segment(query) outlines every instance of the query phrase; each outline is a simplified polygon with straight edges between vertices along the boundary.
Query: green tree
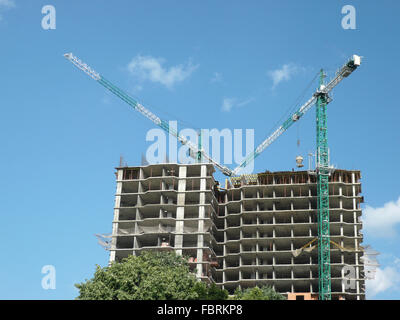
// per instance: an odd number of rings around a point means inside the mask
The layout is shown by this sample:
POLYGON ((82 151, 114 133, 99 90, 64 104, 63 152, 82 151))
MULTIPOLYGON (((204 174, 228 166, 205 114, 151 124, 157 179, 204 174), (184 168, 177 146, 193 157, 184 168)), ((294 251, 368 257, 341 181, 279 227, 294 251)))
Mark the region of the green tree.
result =
POLYGON ((79 296, 75 299, 84 300, 172 300, 215 299, 226 299, 227 292, 218 288, 214 285, 208 286, 203 282, 197 281, 194 275, 190 271, 187 259, 174 253, 156 252, 144 252, 139 256, 130 256, 119 263, 115 262, 109 266, 101 268, 97 265, 93 278, 84 282, 75 285, 79 290, 79 296))
POLYGON ((226 290, 221 289, 214 283, 208 286, 203 283, 205 282, 198 282, 196 287, 195 289, 199 295, 198 299, 201 300, 227 300, 228 298, 228 291, 226 290))
POLYGON ((227 290, 219 289, 221 288, 217 287, 215 283, 212 283, 208 288, 208 300, 227 300, 229 295, 227 290))
POLYGON ((244 290, 237 288, 234 293, 233 297, 230 299, 235 300, 285 300, 286 298, 282 295, 281 294, 276 292, 272 287, 268 286, 264 286, 260 288, 256 286, 252 288, 248 288, 244 290))

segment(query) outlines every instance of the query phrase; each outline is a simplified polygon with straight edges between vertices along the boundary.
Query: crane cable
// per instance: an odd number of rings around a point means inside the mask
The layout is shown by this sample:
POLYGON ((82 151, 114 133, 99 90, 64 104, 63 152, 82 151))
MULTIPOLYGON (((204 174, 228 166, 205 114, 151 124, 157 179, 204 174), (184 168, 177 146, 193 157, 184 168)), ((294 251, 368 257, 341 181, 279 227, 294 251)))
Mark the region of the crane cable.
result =
POLYGON ((318 76, 320 72, 318 72, 307 85, 306 87, 298 97, 293 104, 292 104, 275 124, 268 133, 264 136, 264 140, 269 136, 270 136, 273 131, 277 128, 290 113, 292 113, 299 104, 318 76))

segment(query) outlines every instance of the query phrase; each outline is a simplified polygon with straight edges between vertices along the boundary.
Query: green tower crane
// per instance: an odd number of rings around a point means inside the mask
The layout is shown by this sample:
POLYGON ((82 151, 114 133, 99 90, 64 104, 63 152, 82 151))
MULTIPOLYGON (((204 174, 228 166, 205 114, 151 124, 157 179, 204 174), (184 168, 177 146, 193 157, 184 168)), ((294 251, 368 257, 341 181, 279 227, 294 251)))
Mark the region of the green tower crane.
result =
POLYGON ((336 73, 334 77, 325 85, 325 75, 321 69, 319 86, 310 99, 307 101, 291 115, 267 138, 256 147, 253 152, 249 153, 241 163, 233 170, 219 163, 211 158, 202 148, 201 129, 199 135, 198 145, 194 144, 183 136, 170 127, 167 121, 161 119, 122 90, 110 82, 71 53, 68 53, 63 56, 89 76, 110 91, 147 118, 170 134, 175 137, 183 144, 187 146, 198 162, 206 161, 211 163, 224 174, 230 177, 235 176, 258 156, 294 123, 300 119, 316 103, 316 129, 317 141, 316 160, 317 190, 318 232, 319 295, 319 300, 331 300, 330 245, 329 216, 329 187, 328 180, 332 169, 329 165, 329 155, 327 139, 327 104, 332 100, 329 96, 330 91, 344 79, 350 75, 361 63, 361 57, 357 55, 353 55, 336 73))

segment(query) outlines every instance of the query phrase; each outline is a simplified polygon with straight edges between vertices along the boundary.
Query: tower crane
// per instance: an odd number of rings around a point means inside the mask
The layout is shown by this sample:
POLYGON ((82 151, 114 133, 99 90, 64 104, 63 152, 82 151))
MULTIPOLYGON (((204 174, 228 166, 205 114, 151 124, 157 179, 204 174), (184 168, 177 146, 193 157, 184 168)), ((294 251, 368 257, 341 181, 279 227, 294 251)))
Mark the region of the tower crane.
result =
POLYGON ((178 139, 182 144, 187 146, 192 153, 196 154, 198 159, 203 158, 211 163, 224 174, 230 177, 235 176, 258 156, 293 124, 299 120, 315 103, 316 107, 316 151, 315 172, 317 176, 317 200, 318 222, 318 254, 319 276, 319 300, 331 300, 330 246, 329 215, 329 188, 328 181, 332 168, 329 164, 329 156, 327 136, 327 106, 332 100, 329 95, 332 89, 336 87, 343 79, 347 77, 361 65, 361 57, 357 55, 353 55, 336 73, 334 77, 325 85, 325 74, 321 68, 320 74, 319 85, 317 89, 309 99, 293 113, 268 137, 263 141, 233 170, 221 164, 214 160, 201 148, 201 144, 197 146, 170 127, 167 121, 163 120, 157 116, 138 102, 98 73, 71 53, 67 53, 63 56, 100 84, 131 106, 137 111, 149 119, 158 126, 178 139))

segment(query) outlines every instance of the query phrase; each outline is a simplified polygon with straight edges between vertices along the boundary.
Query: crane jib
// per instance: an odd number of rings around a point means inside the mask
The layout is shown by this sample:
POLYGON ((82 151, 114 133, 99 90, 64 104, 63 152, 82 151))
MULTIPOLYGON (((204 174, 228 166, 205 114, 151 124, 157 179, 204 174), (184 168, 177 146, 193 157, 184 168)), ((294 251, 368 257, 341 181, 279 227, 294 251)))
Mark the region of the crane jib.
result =
MULTIPOLYGON (((259 155, 274 141, 294 123, 300 119, 311 107, 316 102, 318 94, 327 94, 339 83, 346 77, 348 77, 361 63, 361 57, 357 55, 353 55, 338 71, 333 79, 323 88, 319 88, 307 102, 302 106, 252 152, 246 156, 244 160, 233 170, 223 166, 214 160, 202 150, 201 150, 184 137, 180 136, 176 131, 169 127, 168 123, 160 118, 144 107, 130 96, 107 80, 85 63, 71 53, 67 53, 63 56, 81 70, 135 109, 154 123, 178 139, 183 144, 187 144, 190 149, 195 152, 201 152, 205 159, 210 161, 227 176, 232 176, 237 174, 240 168, 244 168, 259 155)), ((329 98, 325 103, 329 103, 329 98)))

